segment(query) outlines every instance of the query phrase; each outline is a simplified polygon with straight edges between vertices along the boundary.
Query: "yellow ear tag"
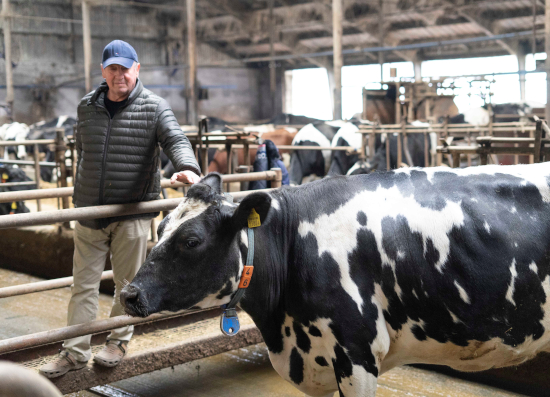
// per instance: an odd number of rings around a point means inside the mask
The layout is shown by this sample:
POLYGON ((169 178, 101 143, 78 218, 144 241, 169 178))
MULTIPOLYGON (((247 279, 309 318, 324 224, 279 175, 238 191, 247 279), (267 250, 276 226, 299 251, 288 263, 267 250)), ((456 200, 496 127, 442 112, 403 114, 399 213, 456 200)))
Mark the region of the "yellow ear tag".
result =
POLYGON ((16 202, 12 202, 11 207, 11 209, 17 209, 17 204, 16 202))
POLYGON ((7 180, 9 179, 9 175, 7 173, 3 173, 2 175, 2 179, 7 180))
POLYGON ((254 208, 253 208, 248 218, 248 226, 249 228, 253 228, 261 226, 260 217, 259 215, 254 208))

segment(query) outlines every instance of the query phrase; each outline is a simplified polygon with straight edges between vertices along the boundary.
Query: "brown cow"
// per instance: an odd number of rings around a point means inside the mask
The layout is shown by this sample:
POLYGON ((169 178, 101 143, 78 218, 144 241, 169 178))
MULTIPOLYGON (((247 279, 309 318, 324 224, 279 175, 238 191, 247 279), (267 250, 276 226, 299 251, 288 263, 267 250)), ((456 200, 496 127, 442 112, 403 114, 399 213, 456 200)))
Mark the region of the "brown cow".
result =
MULTIPOLYGON (((261 138, 265 140, 270 140, 274 142, 276 146, 285 145, 291 145, 295 135, 296 135, 297 131, 291 132, 286 129, 282 128, 270 132, 266 132, 261 135, 261 138)), ((218 172, 222 174, 227 174, 227 153, 225 149, 224 150, 218 151, 214 157, 208 168, 208 172, 218 172)), ((244 149, 237 149, 236 151, 238 158, 238 165, 245 165, 244 156, 244 149)), ((250 164, 253 164, 256 154, 256 149, 251 148, 249 152, 250 156, 250 164)), ((287 149, 278 151, 282 154, 291 152, 287 149)))

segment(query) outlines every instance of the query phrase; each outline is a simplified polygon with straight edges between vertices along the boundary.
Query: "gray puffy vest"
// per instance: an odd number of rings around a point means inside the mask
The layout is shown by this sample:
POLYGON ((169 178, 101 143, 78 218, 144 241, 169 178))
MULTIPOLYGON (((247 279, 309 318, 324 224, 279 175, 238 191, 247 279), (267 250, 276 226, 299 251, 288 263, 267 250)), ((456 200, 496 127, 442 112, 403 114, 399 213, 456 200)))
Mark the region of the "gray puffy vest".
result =
MULTIPOLYGON (((81 101, 78 107, 78 121, 76 133, 76 143, 78 158, 73 200, 75 207, 131 203, 158 199, 161 191, 159 165, 160 145, 172 162, 177 171, 190 170, 200 175, 200 169, 196 161, 189 141, 182 131, 171 109, 166 101, 145 88, 139 80, 128 98, 128 103, 111 118, 104 104, 104 99, 108 89, 106 82, 102 83, 98 89, 86 95, 81 101)), ((151 213, 99 219, 88 221, 80 221, 81 225, 96 229, 104 228, 113 222, 130 219, 151 218, 158 214, 151 213)))

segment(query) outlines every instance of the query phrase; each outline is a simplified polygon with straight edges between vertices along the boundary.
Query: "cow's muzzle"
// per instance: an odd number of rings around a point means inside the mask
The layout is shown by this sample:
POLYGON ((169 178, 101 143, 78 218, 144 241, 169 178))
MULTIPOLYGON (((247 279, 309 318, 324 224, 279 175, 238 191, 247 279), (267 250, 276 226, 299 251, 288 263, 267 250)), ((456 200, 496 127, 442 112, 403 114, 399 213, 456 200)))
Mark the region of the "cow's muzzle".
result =
POLYGON ((144 295, 140 289, 134 285, 130 284, 123 288, 120 295, 120 301, 126 313, 132 316, 139 317, 146 317, 150 314, 147 308, 147 301, 144 295))

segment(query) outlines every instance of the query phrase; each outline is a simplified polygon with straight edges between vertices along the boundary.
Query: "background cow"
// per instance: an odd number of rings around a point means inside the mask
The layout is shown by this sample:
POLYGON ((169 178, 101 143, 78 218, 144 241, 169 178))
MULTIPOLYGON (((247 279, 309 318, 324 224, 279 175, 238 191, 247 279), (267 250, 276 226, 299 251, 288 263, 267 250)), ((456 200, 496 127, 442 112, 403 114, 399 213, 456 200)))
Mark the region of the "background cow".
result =
POLYGON ((252 318, 262 334, 275 369, 284 378, 308 395, 320 396, 337 391, 345 397, 375 396, 378 375, 396 366, 409 363, 443 364, 460 370, 473 371, 518 364, 549 348, 550 338, 550 185, 550 163, 529 165, 472 167, 468 169, 432 168, 410 168, 349 177, 335 177, 292 188, 250 194, 237 206, 222 196, 221 177, 213 173, 191 188, 183 202, 159 225, 159 241, 130 285, 123 289, 120 300, 130 315, 145 316, 160 311, 211 307, 226 304, 236 291, 250 247, 246 231, 248 218, 253 208, 259 214, 261 226, 254 229, 254 273, 240 305, 252 318))

